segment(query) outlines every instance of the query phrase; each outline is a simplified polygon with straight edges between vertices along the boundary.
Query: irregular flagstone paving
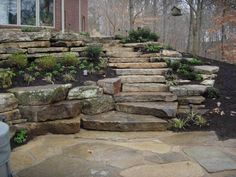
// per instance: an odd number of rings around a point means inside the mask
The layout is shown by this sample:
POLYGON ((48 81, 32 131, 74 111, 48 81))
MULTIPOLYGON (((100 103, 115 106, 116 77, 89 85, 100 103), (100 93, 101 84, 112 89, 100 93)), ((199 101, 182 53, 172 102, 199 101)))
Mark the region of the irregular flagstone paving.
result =
POLYGON ((81 130, 80 134, 70 135, 47 135, 36 138, 26 145, 13 150, 11 157, 11 165, 14 177, 108 177, 236 177, 236 143, 236 139, 231 139, 224 141, 218 140, 214 132, 194 132, 184 133, 162 132, 102 132, 81 130))

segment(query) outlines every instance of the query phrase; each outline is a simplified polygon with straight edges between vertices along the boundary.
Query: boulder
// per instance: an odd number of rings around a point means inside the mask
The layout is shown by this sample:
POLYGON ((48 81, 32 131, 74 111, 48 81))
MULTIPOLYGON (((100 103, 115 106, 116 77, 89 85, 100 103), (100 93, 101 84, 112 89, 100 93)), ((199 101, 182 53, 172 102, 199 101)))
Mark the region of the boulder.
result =
POLYGON ((8 93, 1 93, 0 96, 0 113, 10 111, 17 108, 18 106, 18 101, 15 97, 14 94, 8 93))
POLYGON ((202 74, 214 74, 218 72, 219 71, 219 67, 217 66, 203 65, 201 66, 194 66, 194 71, 195 71, 202 74))
POLYGON ((111 95, 118 94, 121 90, 121 79, 119 78, 106 78, 108 79, 103 79, 98 81, 97 84, 101 87, 103 88, 104 92, 104 93, 111 94, 111 95))
POLYGON ((205 100, 206 99, 202 96, 191 96, 189 97, 178 97, 178 101, 180 105, 197 104, 202 104, 205 100))
POLYGON ((77 117, 73 119, 69 119, 61 120, 42 122, 34 123, 27 123, 16 125, 15 124, 16 128, 17 129, 19 130, 23 128, 27 130, 28 134, 32 135, 33 136, 37 136, 44 135, 48 133, 57 134, 72 134, 79 133, 80 129, 80 116, 77 117))
POLYGON ((21 115, 19 109, 15 109, 10 111, 0 113, 0 120, 5 121, 3 122, 7 122, 15 120, 21 119, 21 115))
POLYGON ((72 89, 69 91, 67 99, 70 100, 80 100, 84 99, 95 98, 102 95, 103 91, 102 88, 101 88, 97 86, 79 86, 81 87, 76 87, 72 89))
POLYGON ((59 85, 55 84, 57 85, 36 86, 30 87, 22 87, 10 89, 9 92, 14 93, 19 102, 20 105, 27 106, 35 106, 51 104, 57 102, 61 101, 66 99, 69 88, 73 87, 72 86, 71 84, 59 85))
POLYGON ((182 54, 179 52, 171 50, 162 50, 162 55, 166 57, 182 57, 182 54))
POLYGON ((57 120, 71 118, 75 117, 79 115, 81 111, 81 103, 78 101, 64 101, 57 103, 48 105, 36 106, 19 106, 19 108, 23 118, 24 118, 31 122, 42 122, 50 120, 57 120))
POLYGON ((207 86, 201 85, 183 85, 179 86, 172 86, 170 87, 170 91, 174 93, 178 96, 197 96, 202 95, 206 92, 207 88, 207 86))
POLYGON ((87 99, 85 100, 81 100, 82 105, 83 105, 82 109, 82 113, 90 115, 93 115, 110 111, 114 109, 115 107, 114 101, 112 96, 106 95, 102 95, 102 96, 95 98, 87 99))

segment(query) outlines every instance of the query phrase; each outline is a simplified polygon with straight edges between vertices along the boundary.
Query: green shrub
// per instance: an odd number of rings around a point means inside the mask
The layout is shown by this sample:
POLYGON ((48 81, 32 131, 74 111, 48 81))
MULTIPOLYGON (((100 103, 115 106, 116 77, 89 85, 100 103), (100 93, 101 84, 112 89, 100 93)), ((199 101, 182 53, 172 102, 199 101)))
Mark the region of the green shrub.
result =
POLYGON ((41 28, 33 27, 22 27, 21 30, 23 32, 40 32, 41 30, 41 28))
POLYGON ((204 63, 202 61, 196 58, 192 58, 194 59, 188 61, 190 65, 202 65, 204 63))
POLYGON ((37 67, 42 70, 45 71, 49 71, 53 70, 57 63, 55 57, 51 56, 45 56, 41 58, 40 58, 35 61, 37 67))
POLYGON ((26 142, 27 138, 27 130, 23 129, 22 129, 16 133, 14 137, 14 139, 13 139, 16 144, 22 144, 26 142))
POLYGON ((156 41, 158 41, 159 37, 156 33, 152 32, 151 31, 149 28, 139 28, 136 30, 131 30, 129 33, 128 37, 123 39, 122 42, 125 43, 132 42, 130 43, 139 42, 156 41))
POLYGON ((7 88, 11 87, 12 85, 12 80, 15 75, 11 70, 5 69, 0 69, 0 88, 6 89, 7 88))
POLYGON ((64 54, 62 59, 60 59, 60 63, 64 66, 77 66, 79 63, 79 61, 77 57, 74 53, 66 53, 64 54))
POLYGON ((80 35, 87 37, 90 37, 90 34, 87 32, 80 32, 80 35))
POLYGON ((208 87, 210 88, 207 88, 206 94, 205 94, 207 98, 211 98, 212 99, 221 97, 220 96, 220 91, 216 88, 212 87, 208 87))
POLYGON ((90 61, 97 62, 98 62, 102 52, 102 46, 97 44, 93 44, 89 45, 86 49, 86 54, 90 61))
POLYGON ((176 71, 180 68, 181 64, 179 61, 175 61, 173 62, 172 63, 171 61, 170 66, 174 72, 178 72, 176 71))
POLYGON ((15 53, 13 54, 9 57, 10 63, 14 66, 18 68, 23 68, 27 66, 28 62, 26 54, 20 53, 15 53))
POLYGON ((29 74, 24 74, 24 81, 29 85, 34 81, 35 81, 36 78, 33 76, 29 74))
POLYGON ((144 49, 145 52, 154 53, 159 53, 163 48, 163 47, 157 44, 148 44, 144 49))

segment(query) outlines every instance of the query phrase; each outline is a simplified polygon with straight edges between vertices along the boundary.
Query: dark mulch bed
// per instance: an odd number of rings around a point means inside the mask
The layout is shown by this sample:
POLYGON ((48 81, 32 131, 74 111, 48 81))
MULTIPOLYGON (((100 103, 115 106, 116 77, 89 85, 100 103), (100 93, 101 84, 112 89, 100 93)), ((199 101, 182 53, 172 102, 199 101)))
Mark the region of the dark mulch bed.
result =
POLYGON ((192 127, 187 130, 208 130, 206 131, 212 130, 216 131, 217 134, 220 139, 223 140, 231 138, 236 138, 236 114, 232 114, 232 111, 236 113, 236 65, 230 64, 224 62, 203 58, 202 59, 203 61, 209 64, 219 66, 220 70, 216 79, 215 87, 219 89, 220 91, 220 98, 218 99, 207 99, 205 103, 207 108, 211 110, 204 116, 209 122, 209 126, 204 128, 199 129, 201 128, 192 127), (218 107, 217 106, 217 102, 221 102, 220 111, 224 111, 224 115, 219 114, 214 112, 213 110, 218 107))

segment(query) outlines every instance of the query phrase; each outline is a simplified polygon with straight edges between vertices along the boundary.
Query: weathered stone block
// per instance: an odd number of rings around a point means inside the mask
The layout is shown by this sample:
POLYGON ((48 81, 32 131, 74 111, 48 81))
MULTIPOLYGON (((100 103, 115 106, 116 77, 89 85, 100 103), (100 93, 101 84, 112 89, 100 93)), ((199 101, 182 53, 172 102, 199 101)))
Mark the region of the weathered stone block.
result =
POLYGON ((197 96, 201 95, 205 93, 207 89, 207 86, 199 85, 184 85, 180 86, 172 86, 170 87, 170 91, 174 93, 178 96, 197 96))
POLYGON ((41 86, 14 88, 9 90, 9 92, 14 93, 19 102, 20 105, 28 106, 32 106, 45 105, 61 101, 66 99, 69 88, 73 85, 69 84, 63 85, 59 85, 55 84, 57 85, 51 85, 41 86))
POLYGON ((0 113, 10 111, 17 108, 18 104, 18 101, 14 95, 15 94, 7 93, 1 93, 0 96, 0 113))
POLYGON ((84 99, 95 98, 102 95, 103 93, 103 89, 97 86, 79 86, 81 87, 76 87, 72 89, 69 91, 67 99, 70 100, 80 100, 84 99))
POLYGON ((62 53, 39 53, 29 54, 27 55, 29 59, 30 58, 40 58, 46 56, 52 56, 56 58, 60 58, 64 57, 64 55, 68 53, 71 54, 72 54, 78 57, 80 55, 76 52, 71 53, 73 52, 64 52, 62 53))
POLYGON ((198 72, 202 74, 214 74, 218 72, 219 71, 219 67, 217 66, 203 65, 201 66, 194 66, 194 71, 198 72))
POLYGON ((208 79, 210 80, 205 80, 200 83, 203 85, 204 85, 208 86, 213 87, 215 83, 215 80, 212 80, 208 79))
POLYGON ((180 52, 169 50, 163 50, 162 53, 163 56, 170 57, 182 57, 182 54, 180 52))
POLYGON ((19 108, 23 118, 27 119, 28 121, 35 122, 42 122, 50 120, 57 120, 71 118, 75 117, 79 115, 81 111, 81 102, 77 101, 65 101, 57 103, 48 105, 36 106, 19 106, 19 108))
POLYGON ((205 100, 206 99, 202 96, 191 96, 189 97, 178 97, 178 101, 180 105, 197 104, 200 104, 204 102, 205 100))
POLYGON ((48 48, 29 48, 28 51, 29 54, 38 53, 44 53, 59 52, 68 52, 69 49, 64 47, 52 47, 48 48))
POLYGON ((72 52, 84 52, 85 51, 87 47, 74 47, 70 49, 72 52))
POLYGON ((51 46, 56 47, 81 47, 85 46, 85 42, 81 41, 63 41, 59 40, 61 41, 55 41, 51 43, 51 46))
POLYGON ((7 112, 4 112, 0 113, 0 120, 3 120, 5 122, 16 120, 21 119, 21 115, 19 110, 17 109, 13 110, 7 112))
POLYGON ((104 91, 104 93, 111 94, 111 95, 118 94, 121 90, 121 79, 119 78, 109 78, 107 79, 100 80, 96 83, 101 87, 102 87, 104 91))
POLYGON ((114 109, 115 107, 114 101, 112 96, 106 95, 101 96, 96 98, 87 99, 85 100, 81 100, 82 105, 83 105, 82 109, 82 113, 86 114, 91 115, 97 114, 110 111, 114 109))

